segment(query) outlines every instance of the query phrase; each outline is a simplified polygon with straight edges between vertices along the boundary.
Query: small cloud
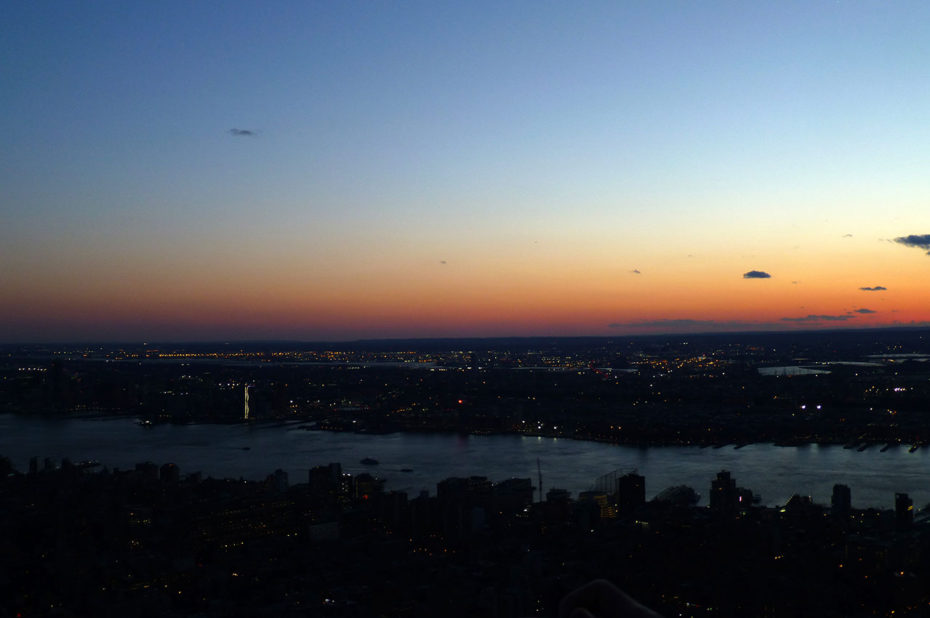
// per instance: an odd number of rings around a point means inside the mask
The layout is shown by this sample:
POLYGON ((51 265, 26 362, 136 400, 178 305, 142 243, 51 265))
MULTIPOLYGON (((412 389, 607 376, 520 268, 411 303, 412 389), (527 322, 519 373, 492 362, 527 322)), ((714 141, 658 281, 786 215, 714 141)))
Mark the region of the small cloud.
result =
POLYGON ((232 128, 227 131, 230 135, 238 137, 253 137, 257 136, 257 131, 249 129, 232 128))
POLYGON ((860 287, 859 290, 864 291, 871 291, 869 292, 878 291, 886 291, 887 289, 886 287, 882 286, 874 286, 872 287, 860 287))
POLYGON ((640 272, 638 269, 634 269, 630 271, 633 274, 637 274, 637 275, 641 274, 641 270, 640 272))
POLYGON ((790 282, 793 284, 796 285, 800 283, 798 280, 794 280, 790 282))
POLYGON ((741 276, 745 279, 764 279, 771 278, 771 275, 767 272, 755 270, 750 271, 745 273, 741 276))
POLYGON ((854 313, 863 314, 873 314, 877 313, 876 311, 865 308, 862 308, 854 310, 854 313))
POLYGON ((785 317, 781 318, 781 321, 786 322, 799 322, 803 323, 820 322, 846 321, 850 319, 854 319, 857 316, 851 315, 822 315, 811 314, 801 317, 785 317))
POLYGON ((443 265, 447 264, 447 261, 445 260, 440 260, 440 262, 439 263, 443 265))
POLYGON ((930 254, 930 234, 925 234, 921 235, 909 235, 895 238, 894 242, 907 246, 919 248, 925 250, 929 256, 930 254))
POLYGON ((853 235, 848 233, 841 236, 844 238, 849 238, 853 237, 853 235))

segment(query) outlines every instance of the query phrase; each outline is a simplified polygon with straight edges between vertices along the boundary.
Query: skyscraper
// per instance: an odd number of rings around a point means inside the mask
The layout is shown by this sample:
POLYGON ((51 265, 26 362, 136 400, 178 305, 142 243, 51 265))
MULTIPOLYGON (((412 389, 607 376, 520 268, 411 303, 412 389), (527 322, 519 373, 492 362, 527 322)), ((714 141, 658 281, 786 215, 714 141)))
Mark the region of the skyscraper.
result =
POLYGON ((618 507, 621 515, 628 515, 645 504, 645 477, 634 472, 631 472, 619 478, 617 482, 618 500, 618 507))
POLYGON ((729 472, 724 470, 718 473, 715 480, 711 481, 710 506, 712 510, 723 512, 731 512, 736 510, 738 496, 735 481, 731 476, 729 472))
POLYGON ((847 485, 839 484, 834 484, 831 505, 831 513, 836 518, 847 518, 851 511, 851 493, 850 489, 847 485))
POLYGON ((895 515, 896 527, 901 530, 905 530, 911 528, 914 519, 913 502, 907 493, 895 493, 895 515))

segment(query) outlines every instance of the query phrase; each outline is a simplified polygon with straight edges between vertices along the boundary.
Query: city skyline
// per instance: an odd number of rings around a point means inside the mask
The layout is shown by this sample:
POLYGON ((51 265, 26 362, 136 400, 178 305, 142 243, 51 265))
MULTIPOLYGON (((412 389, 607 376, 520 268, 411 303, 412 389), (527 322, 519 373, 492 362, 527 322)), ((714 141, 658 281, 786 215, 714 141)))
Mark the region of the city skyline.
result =
POLYGON ((331 340, 423 337, 582 336, 925 325, 930 321, 930 186, 925 179, 930 157, 930 41, 922 30, 930 11, 923 3, 631 4, 560 5, 293 3, 264 6, 235 2, 218 4, 3 5, 0 51, 9 61, 0 76, 2 220, 0 235, 0 342, 270 339, 331 340))

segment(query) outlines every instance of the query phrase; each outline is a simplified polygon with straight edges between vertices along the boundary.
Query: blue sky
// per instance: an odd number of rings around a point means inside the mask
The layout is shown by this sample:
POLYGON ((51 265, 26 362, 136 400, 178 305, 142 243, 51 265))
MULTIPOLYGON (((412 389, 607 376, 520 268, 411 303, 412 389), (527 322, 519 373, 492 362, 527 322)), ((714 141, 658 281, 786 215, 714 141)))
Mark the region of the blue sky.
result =
MULTIPOLYGON (((3 261, 14 266, 0 282, 0 336, 16 339, 55 325, 55 314, 77 304, 87 313, 123 305, 128 326, 113 336, 143 336, 147 329, 182 337, 225 306, 254 302, 236 295, 245 287, 293 309, 286 315, 236 316, 225 328, 248 337, 260 320, 279 325, 282 335, 334 337, 377 334, 377 312, 358 316, 360 327, 326 328, 327 318, 380 283, 398 313, 441 292, 425 264, 459 264, 466 304, 482 289, 512 289, 514 280, 526 285, 527 298, 575 296, 595 309, 576 319, 571 332, 602 333, 606 324, 627 319, 717 319, 696 292, 677 299, 685 316, 660 303, 651 317, 623 294, 640 294, 616 279, 638 266, 667 275, 654 284, 667 289, 684 270, 686 255, 708 255, 705 271, 686 276, 710 286, 721 272, 767 268, 750 257, 780 259, 799 246, 808 251, 786 278, 831 281, 850 257, 832 245, 846 233, 870 244, 858 251, 862 276, 880 277, 875 242, 929 231, 926 171, 930 162, 930 6, 919 2, 415 3, 102 2, 98 3, 8 3, 0 7, 0 129, 5 137, 0 162, 3 261), (159 325, 130 317, 126 289, 135 287, 175 297, 159 325), (590 296, 606 282, 581 290, 565 283, 594 273, 618 288, 614 298, 590 296), (294 292, 299 283, 341 291, 322 306, 306 290, 294 292), (21 318, 59 302, 42 320, 21 318), (299 312, 316 317, 312 327, 293 322, 299 312), (202 288, 215 289, 215 297, 197 297, 202 288)), ((894 248, 888 252, 890 275, 926 267, 917 253, 894 248)), ((530 320, 539 331, 565 329, 572 318, 551 306, 530 320)), ((824 287, 818 313, 845 311, 824 287)), ((439 326, 448 307, 427 313, 436 325, 424 335, 461 331, 439 326)), ((515 326, 513 321, 474 327, 476 335, 515 326)), ((384 334, 415 334, 388 320, 384 334)), ((801 303, 779 295, 782 313, 801 303)), ((918 304, 912 289, 900 310, 918 304)), ((738 305, 749 321, 753 304, 738 305)))

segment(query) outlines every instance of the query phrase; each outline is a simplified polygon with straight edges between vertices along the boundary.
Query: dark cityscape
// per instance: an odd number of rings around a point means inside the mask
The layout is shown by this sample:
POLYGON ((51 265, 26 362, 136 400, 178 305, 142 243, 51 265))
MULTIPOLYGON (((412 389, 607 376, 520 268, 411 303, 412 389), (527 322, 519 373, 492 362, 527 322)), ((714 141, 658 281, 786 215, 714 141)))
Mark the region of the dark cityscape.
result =
MULTIPOLYGON (((363 461, 371 472, 344 473, 342 462, 309 461, 302 479, 271 467, 263 479, 210 478, 170 462, 142 461, 122 471, 93 462, 34 458, 22 469, 3 459, 2 502, 3 540, 2 616, 262 616, 556 616, 560 599, 589 581, 605 578, 663 616, 820 616, 925 615, 930 607, 930 505, 919 505, 887 479, 887 504, 854 509, 855 488, 836 482, 828 505, 798 493, 783 504, 765 506, 731 471, 721 470, 703 485, 645 489, 650 479, 631 470, 591 477, 590 489, 576 493, 545 485, 542 474, 488 479, 477 461, 470 476, 448 478, 418 495, 385 489, 376 460, 363 461)), ((926 446, 930 330, 886 329, 855 332, 719 335, 624 338, 384 341, 334 345, 297 344, 5 346, 0 364, 3 411, 20 418, 136 419, 138 432, 163 424, 289 424, 311 432, 521 434, 620 444, 736 449, 759 442, 836 444, 854 450, 902 448, 912 453, 926 446)))
POLYGON ((301 420, 312 429, 372 433, 408 432, 521 433, 626 444, 723 446, 763 442, 782 444, 906 445, 919 447, 930 438, 926 416, 930 390, 930 329, 885 329, 866 331, 621 338, 446 340, 366 342, 312 345, 291 343, 198 345, 7 346, 3 348, 0 410, 17 413, 99 417, 132 416, 146 423, 235 423, 243 420, 248 391, 248 421, 301 420))
POLYGON ((61 2, 0 1, 0 586, 0 618, 166 617, 401 618, 930 618, 930 1, 636 1, 182 0, 61 2))

